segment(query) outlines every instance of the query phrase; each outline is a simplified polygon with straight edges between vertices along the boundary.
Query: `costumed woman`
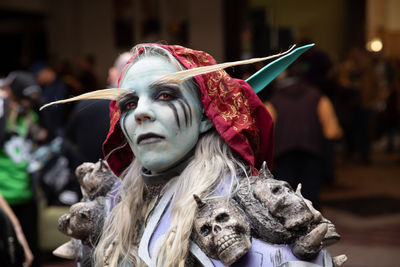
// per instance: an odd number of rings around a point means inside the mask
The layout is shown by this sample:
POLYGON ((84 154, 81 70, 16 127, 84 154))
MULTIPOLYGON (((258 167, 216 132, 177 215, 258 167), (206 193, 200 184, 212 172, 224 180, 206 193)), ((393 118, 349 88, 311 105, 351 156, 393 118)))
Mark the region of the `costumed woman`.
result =
MULTIPOLYGON (((264 106, 248 83, 231 77, 220 66, 213 71, 208 67, 217 66, 215 60, 207 53, 182 47, 157 44, 145 44, 134 47, 131 57, 120 76, 119 89, 101 90, 87 98, 113 98, 110 107, 110 130, 103 147, 108 164, 112 170, 122 181, 119 194, 119 202, 107 217, 101 237, 95 249, 93 258, 95 266, 225 266, 217 259, 210 259, 191 239, 197 207, 193 194, 205 199, 229 196, 234 193, 240 181, 256 175, 263 162, 271 167, 273 148, 273 121, 264 106)), ((253 237, 252 246, 245 256, 236 261, 232 266, 295 266, 286 264, 297 262, 311 266, 333 266, 325 263, 329 257, 324 250, 309 262, 300 261, 292 253, 289 246, 268 244, 253 237)))

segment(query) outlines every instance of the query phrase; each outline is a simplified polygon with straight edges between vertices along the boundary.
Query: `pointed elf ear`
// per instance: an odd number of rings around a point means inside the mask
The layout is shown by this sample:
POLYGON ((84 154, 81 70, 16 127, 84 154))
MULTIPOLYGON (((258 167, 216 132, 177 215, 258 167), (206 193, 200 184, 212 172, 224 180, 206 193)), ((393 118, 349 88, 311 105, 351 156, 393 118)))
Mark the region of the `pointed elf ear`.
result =
POLYGON ((282 53, 266 57, 258 58, 253 58, 251 59, 232 62, 228 62, 214 65, 204 66, 185 70, 174 73, 169 74, 160 78, 159 82, 177 83, 181 83, 185 80, 192 77, 199 75, 208 73, 224 69, 230 67, 249 64, 269 60, 275 58, 280 57, 287 54, 292 51, 295 46, 294 44, 290 49, 282 53))
POLYGON ((305 52, 315 44, 309 44, 304 46, 297 48, 268 64, 250 77, 246 81, 253 89, 257 94, 261 91, 274 79, 284 70, 296 60, 299 56, 305 52))
POLYGON ((123 94, 130 91, 126 89, 116 88, 109 88, 111 89, 107 89, 99 90, 87 93, 74 97, 62 100, 51 102, 42 106, 40 109, 41 110, 52 105, 57 104, 71 102, 80 100, 93 99, 104 99, 113 100, 117 99, 121 94, 123 94))

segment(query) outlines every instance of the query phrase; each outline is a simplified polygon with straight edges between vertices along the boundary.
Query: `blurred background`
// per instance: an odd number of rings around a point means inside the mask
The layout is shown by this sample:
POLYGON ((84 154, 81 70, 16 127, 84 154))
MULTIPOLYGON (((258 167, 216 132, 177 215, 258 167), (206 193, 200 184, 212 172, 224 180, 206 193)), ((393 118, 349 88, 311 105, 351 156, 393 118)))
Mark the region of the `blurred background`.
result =
MULTIPOLYGON (((1 0, 0 5, 0 110, 0 191, 18 217, 35 257, 34 266, 74 266, 73 261, 57 259, 50 252, 69 239, 57 231, 57 221, 81 196, 73 170, 82 162, 102 159, 101 144, 108 130, 108 101, 102 101, 57 106, 39 113, 37 108, 45 103, 90 91, 115 86, 118 75, 127 59, 126 53, 136 44, 144 42, 161 42, 169 44, 178 44, 208 52, 219 62, 265 56, 286 50, 293 44, 316 43, 314 47, 259 95, 276 120, 276 145, 274 172, 277 178, 286 179, 295 187, 300 181, 303 185, 303 194, 331 220, 335 223, 343 239, 328 249, 332 255, 346 254, 349 258, 345 266, 353 267, 370 266, 397 266, 400 247, 400 46, 400 0, 302 0, 93 0, 1 0), (16 172, 26 185, 22 193, 20 184, 9 187, 16 172), (25 157, 19 157, 22 151, 26 152, 25 157), (12 156, 13 149, 19 153, 12 156)), ((245 79, 261 68, 262 63, 250 66, 227 69, 233 77, 245 79)))

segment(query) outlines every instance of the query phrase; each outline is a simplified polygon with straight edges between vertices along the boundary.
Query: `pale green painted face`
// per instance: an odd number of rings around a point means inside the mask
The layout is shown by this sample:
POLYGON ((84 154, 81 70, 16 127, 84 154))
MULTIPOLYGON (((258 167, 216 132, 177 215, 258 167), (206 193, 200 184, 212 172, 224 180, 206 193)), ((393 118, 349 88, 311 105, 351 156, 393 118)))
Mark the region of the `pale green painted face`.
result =
POLYGON ((125 74, 120 85, 121 88, 132 90, 132 93, 126 95, 120 99, 118 103, 121 110, 121 128, 135 156, 144 167, 154 173, 162 172, 172 167, 182 159, 196 145, 200 133, 207 131, 212 125, 209 120, 202 120, 202 106, 196 94, 190 89, 181 84, 165 84, 155 83, 161 76, 178 71, 176 67, 161 57, 152 56, 140 60, 132 65, 125 74))

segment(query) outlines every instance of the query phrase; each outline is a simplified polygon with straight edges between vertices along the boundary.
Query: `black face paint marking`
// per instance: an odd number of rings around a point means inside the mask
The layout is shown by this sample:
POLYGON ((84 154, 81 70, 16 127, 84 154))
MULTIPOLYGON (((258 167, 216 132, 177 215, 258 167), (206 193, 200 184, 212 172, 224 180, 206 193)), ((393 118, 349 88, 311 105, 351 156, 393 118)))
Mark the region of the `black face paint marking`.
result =
POLYGON ((186 127, 188 124, 188 119, 187 110, 184 106, 183 102, 187 103, 187 102, 183 97, 182 93, 178 85, 174 84, 162 83, 157 83, 157 82, 149 86, 154 88, 153 98, 155 102, 156 101, 165 102, 172 110, 174 114, 175 119, 179 128, 181 127, 180 125, 180 121, 178 112, 177 108, 174 103, 175 102, 179 103, 183 111, 185 117, 185 121, 186 127), (170 98, 163 100, 165 99, 162 99, 163 94, 165 94, 170 98))
POLYGON ((174 104, 170 102, 167 102, 167 104, 173 111, 176 122, 177 122, 178 128, 180 128, 180 125, 178 113, 176 108, 174 104))
POLYGON ((178 102, 180 105, 184 113, 185 121, 185 125, 188 126, 188 119, 187 110, 185 106, 183 101, 180 99, 179 98, 178 102))
POLYGON ((186 99, 182 99, 182 100, 186 105, 188 107, 189 113, 190 127, 192 124, 192 111, 190 106, 187 100, 186 99))
POLYGON ((125 114, 121 115, 120 121, 120 125, 123 131, 125 136, 132 145, 134 143, 127 131, 125 121, 127 114, 126 112, 125 114))
POLYGON ((134 110, 132 109, 127 109, 127 104, 135 100, 137 104, 138 98, 134 91, 122 95, 119 99, 117 99, 118 106, 121 112, 120 125, 121 128, 125 136, 132 145, 134 143, 127 130, 125 120, 128 114, 134 110))

